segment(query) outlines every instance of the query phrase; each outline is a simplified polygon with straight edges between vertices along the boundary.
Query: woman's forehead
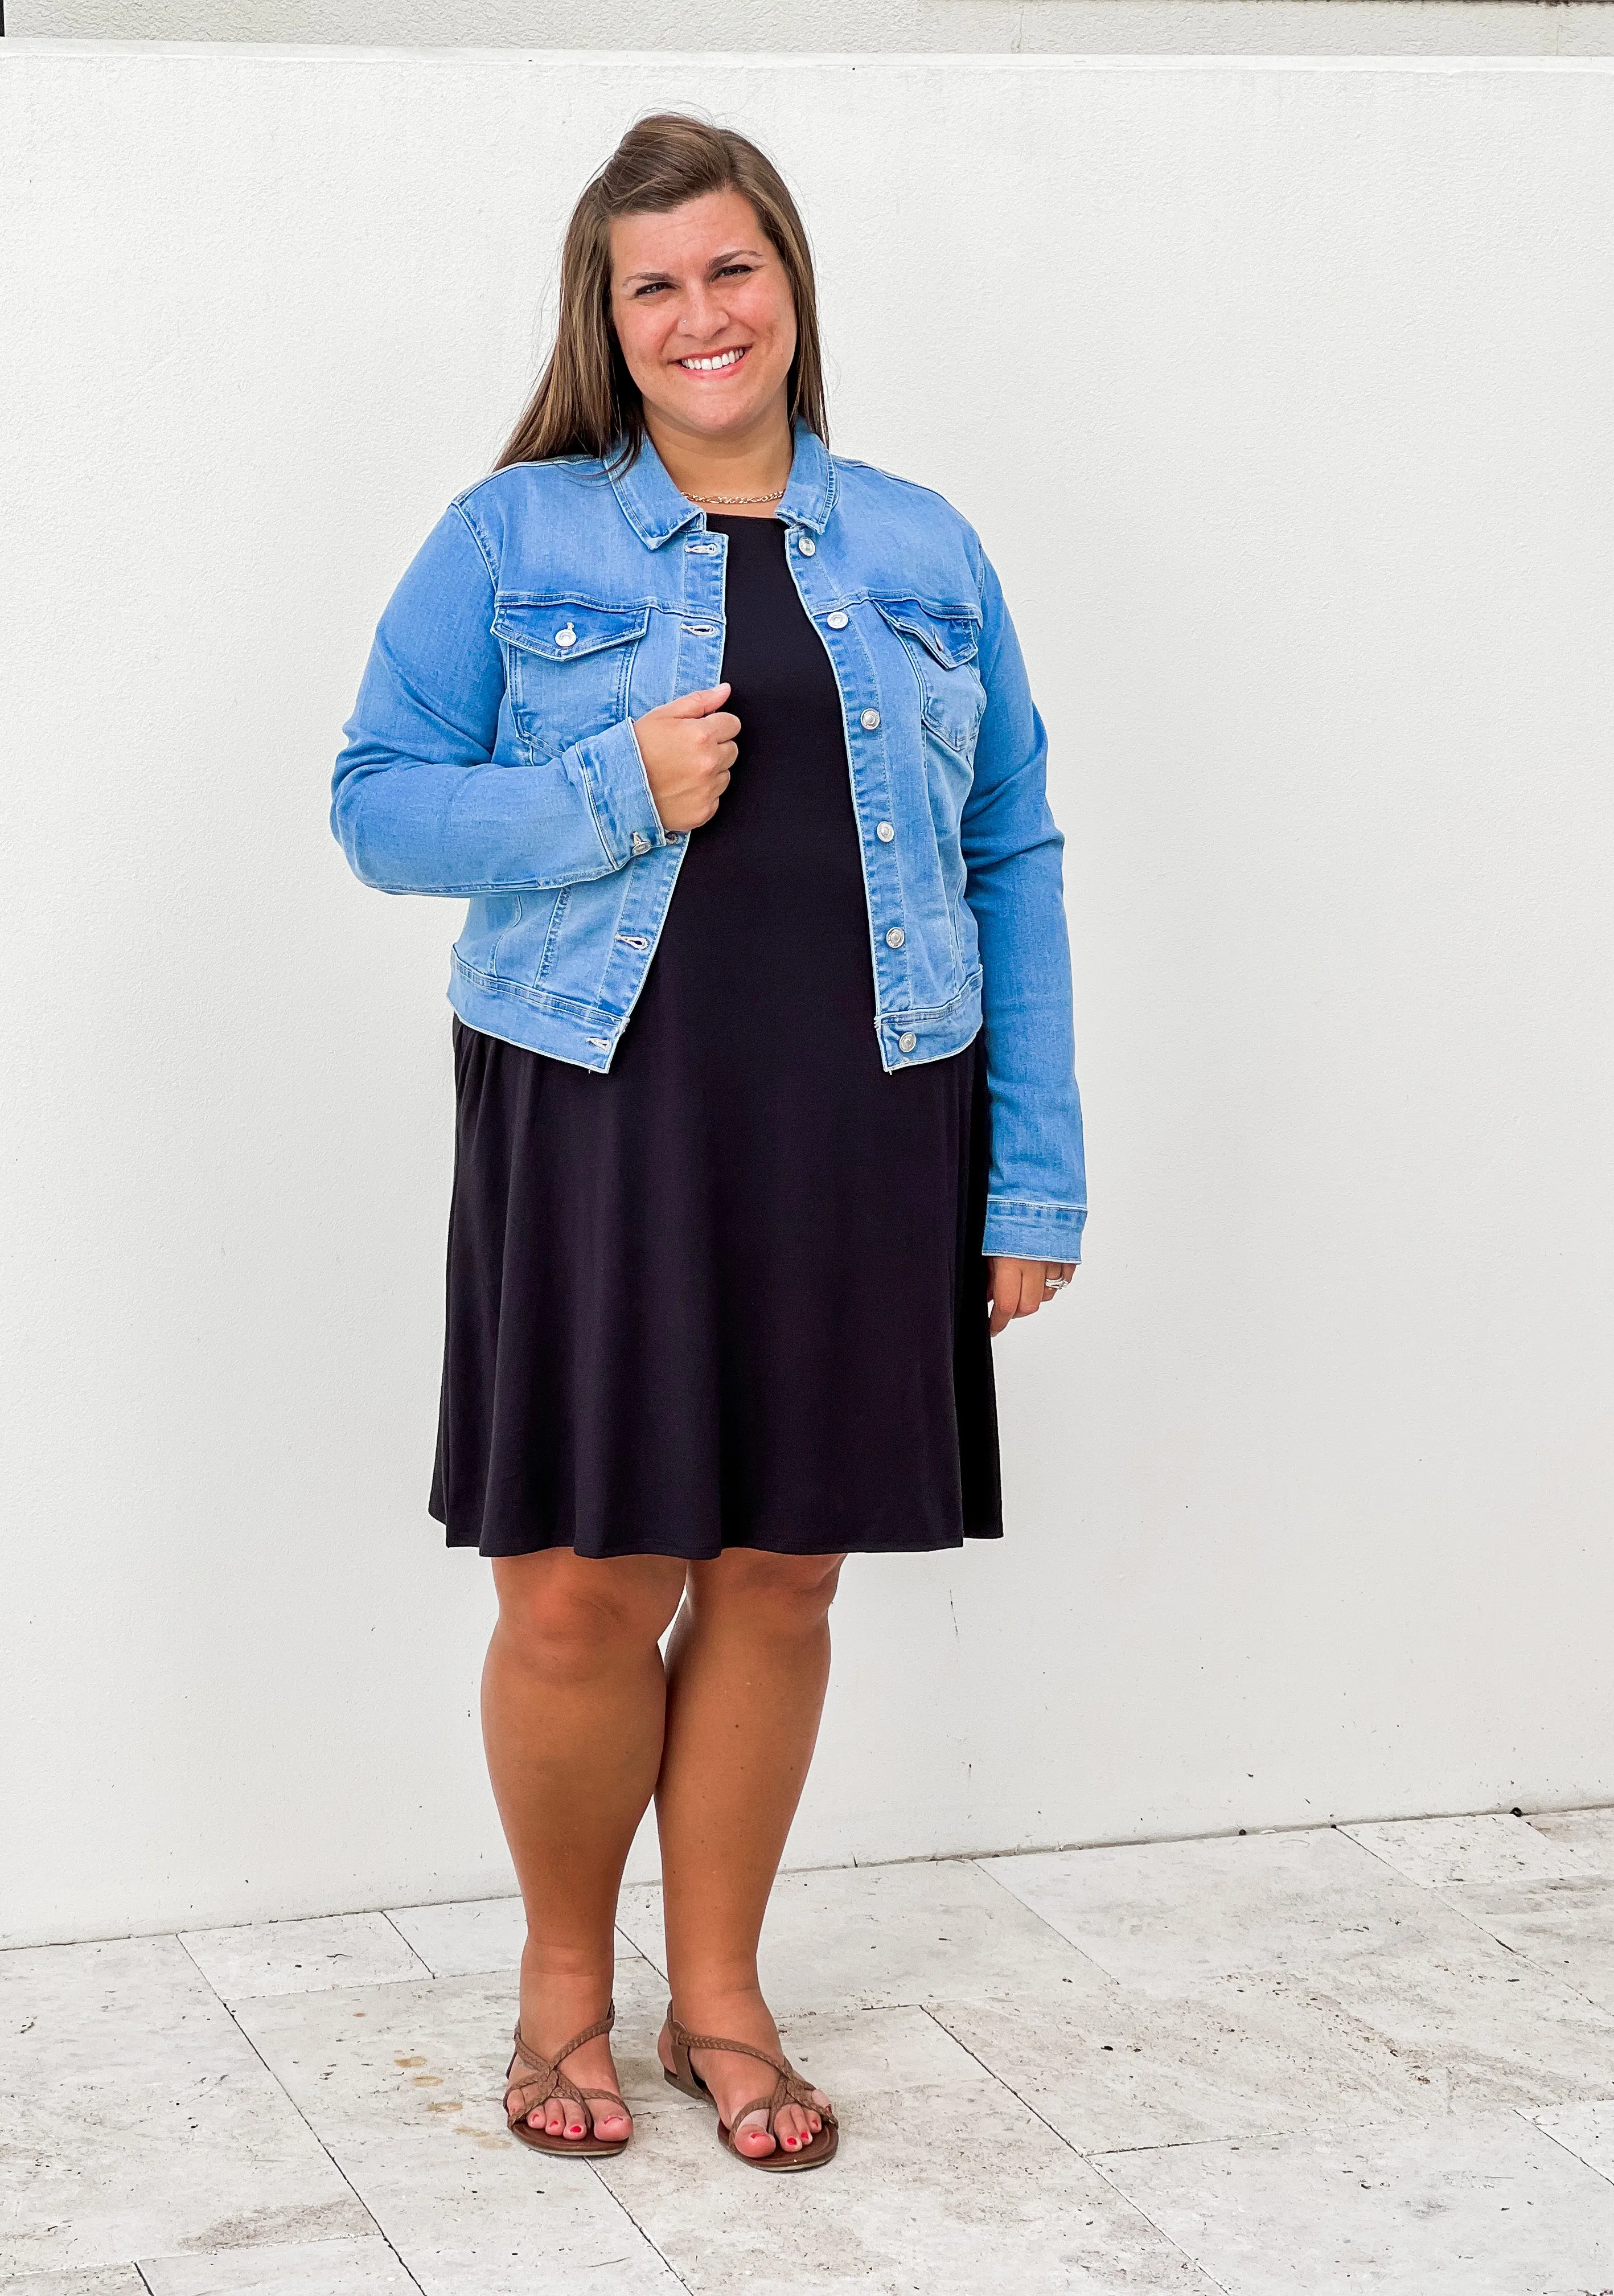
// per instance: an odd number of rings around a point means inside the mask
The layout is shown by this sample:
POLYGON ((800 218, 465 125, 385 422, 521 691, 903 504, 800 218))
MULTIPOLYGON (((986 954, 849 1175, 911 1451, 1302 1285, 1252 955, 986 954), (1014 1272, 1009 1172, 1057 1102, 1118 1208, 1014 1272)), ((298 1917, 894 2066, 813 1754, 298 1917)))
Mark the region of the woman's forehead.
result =
POLYGON ((705 266, 731 255, 765 256, 768 244, 751 204, 737 191, 728 189, 705 194, 665 211, 635 211, 611 219, 610 234, 613 275, 624 282, 641 270, 651 274, 705 266))

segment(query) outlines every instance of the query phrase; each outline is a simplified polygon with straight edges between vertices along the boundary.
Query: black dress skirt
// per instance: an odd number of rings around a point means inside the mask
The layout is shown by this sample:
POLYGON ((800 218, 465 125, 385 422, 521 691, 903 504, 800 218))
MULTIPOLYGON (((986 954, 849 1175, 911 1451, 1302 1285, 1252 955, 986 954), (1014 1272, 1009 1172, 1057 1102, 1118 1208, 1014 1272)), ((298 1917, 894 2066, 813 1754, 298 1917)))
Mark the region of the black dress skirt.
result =
POLYGON ((886 1073, 877 1049, 869 922, 838 690, 823 645, 798 600, 776 520, 712 519, 729 537, 724 669, 741 725, 737 764, 714 817, 690 833, 657 949, 609 1072, 594 1072, 453 1021, 457 1120, 438 1449, 429 1506, 451 1545, 503 1557, 563 1545, 589 1558, 647 1553, 707 1560, 734 1546, 792 1554, 933 1550, 1002 1534, 997 1428, 982 1253, 990 1133, 982 1036, 952 1056, 886 1073))

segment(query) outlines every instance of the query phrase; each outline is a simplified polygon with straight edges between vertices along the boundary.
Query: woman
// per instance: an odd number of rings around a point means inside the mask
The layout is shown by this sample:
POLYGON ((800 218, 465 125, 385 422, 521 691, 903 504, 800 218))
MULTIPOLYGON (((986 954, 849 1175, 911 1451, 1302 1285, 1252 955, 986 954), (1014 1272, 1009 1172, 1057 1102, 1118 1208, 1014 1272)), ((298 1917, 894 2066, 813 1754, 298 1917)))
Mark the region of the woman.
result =
POLYGON ((813 1751, 829 1668, 828 1611, 848 1553, 935 1550, 1002 1534, 990 1339, 1064 1286, 1077 1259, 1086 1204, 1061 891, 1061 840, 1045 798, 1045 739, 997 581, 971 529, 935 493, 828 453, 813 276, 803 226, 778 173, 744 137, 675 115, 637 124, 580 199, 565 237, 558 340, 535 395, 494 473, 454 498, 383 613, 335 776, 332 826, 365 884, 470 900, 451 974, 457 1119, 438 1447, 430 1504, 450 1544, 490 1555, 499 1608, 482 1685, 487 1757, 529 1923, 505 2111, 523 2143, 581 2155, 620 2151, 632 2131, 610 2059, 613 1913, 627 1850, 652 1793, 660 1827, 671 2005, 658 2046, 668 2080, 717 2104, 719 2137, 740 2160, 772 2171, 821 2165, 839 2141, 831 2100, 790 2069, 757 1980, 759 1926, 813 1751))

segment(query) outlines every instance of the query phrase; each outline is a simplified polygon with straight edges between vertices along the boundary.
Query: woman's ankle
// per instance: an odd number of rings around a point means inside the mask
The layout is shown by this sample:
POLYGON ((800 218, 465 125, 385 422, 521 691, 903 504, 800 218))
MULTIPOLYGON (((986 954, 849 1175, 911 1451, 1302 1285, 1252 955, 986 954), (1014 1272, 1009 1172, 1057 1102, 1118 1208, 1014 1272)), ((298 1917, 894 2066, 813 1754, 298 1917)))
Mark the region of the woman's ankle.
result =
POLYGON ((668 1986, 673 2013, 686 2030, 733 2034, 736 2038, 745 2038, 747 2029, 761 2021, 773 2021, 758 1978, 741 1982, 729 1975, 717 1980, 696 1975, 668 1986))

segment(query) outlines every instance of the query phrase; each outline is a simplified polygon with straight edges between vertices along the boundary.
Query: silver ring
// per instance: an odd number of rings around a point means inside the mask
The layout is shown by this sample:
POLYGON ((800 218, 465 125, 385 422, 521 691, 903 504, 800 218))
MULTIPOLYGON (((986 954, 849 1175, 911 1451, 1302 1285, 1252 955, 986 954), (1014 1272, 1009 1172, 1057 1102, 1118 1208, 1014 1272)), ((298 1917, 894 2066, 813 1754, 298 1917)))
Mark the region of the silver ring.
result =
POLYGON ((1056 1291, 1068 1285, 1069 1279, 1061 1275, 1045 1276, 1045 1289, 1056 1291))

